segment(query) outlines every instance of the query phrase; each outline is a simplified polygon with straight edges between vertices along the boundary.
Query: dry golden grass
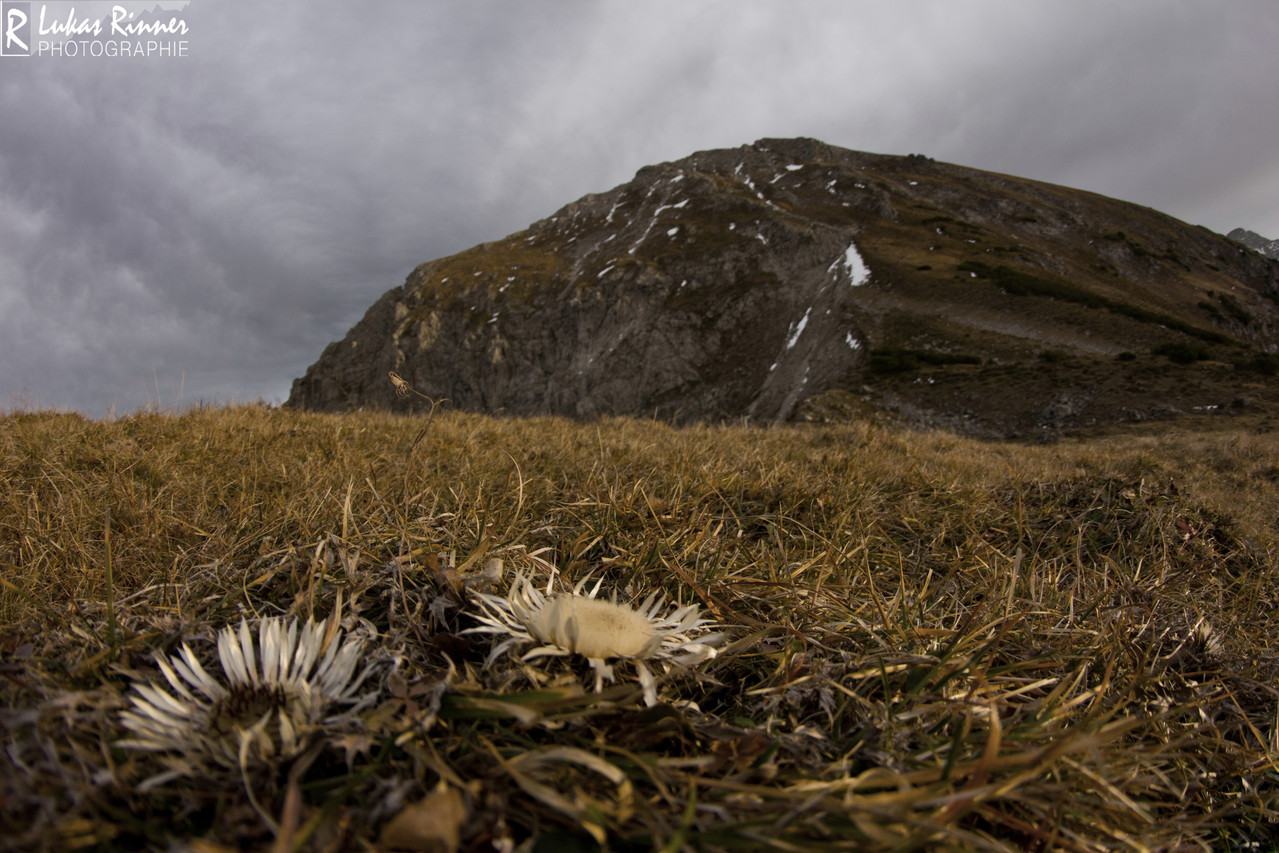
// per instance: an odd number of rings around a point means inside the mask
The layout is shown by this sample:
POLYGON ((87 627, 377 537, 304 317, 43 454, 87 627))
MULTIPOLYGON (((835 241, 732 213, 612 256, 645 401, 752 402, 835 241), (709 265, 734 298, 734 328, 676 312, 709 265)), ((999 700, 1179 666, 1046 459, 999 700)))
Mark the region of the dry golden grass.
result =
POLYGON ((667 426, 635 421, 498 420, 441 410, 429 421, 374 413, 328 416, 247 406, 93 421, 67 414, 19 413, 0 419, 0 666, 6 764, 0 783, 0 834, 18 849, 164 849, 174 837, 216 848, 484 850, 503 840, 526 849, 704 850, 1169 849, 1269 848, 1278 838, 1276 632, 1271 619, 1279 592, 1279 440, 1269 435, 1164 432, 1033 447, 858 426, 759 429, 667 426), (380 699, 364 717, 364 732, 253 778, 188 778, 139 792, 154 757, 119 748, 121 711, 133 680, 155 678, 152 656, 186 642, 211 661, 213 632, 241 617, 327 615, 340 606, 347 623, 377 634, 380 699), (465 587, 501 557, 508 579, 539 553, 572 581, 592 572, 611 586, 696 602, 731 635, 714 661, 659 683, 663 704, 645 709, 629 681, 595 694, 586 662, 558 662, 533 681, 482 667, 487 648, 474 636, 465 587))

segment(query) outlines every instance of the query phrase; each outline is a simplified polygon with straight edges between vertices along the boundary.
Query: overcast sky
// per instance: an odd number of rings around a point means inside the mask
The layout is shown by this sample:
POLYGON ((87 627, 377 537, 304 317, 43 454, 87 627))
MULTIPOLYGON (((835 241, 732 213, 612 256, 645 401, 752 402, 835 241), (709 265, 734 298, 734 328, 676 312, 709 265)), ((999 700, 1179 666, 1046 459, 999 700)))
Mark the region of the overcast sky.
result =
MULTIPOLYGON (((1279 238, 1279 4, 1269 0, 1178 2, 1174 0, 837 0, 421 0, 417 2, 194 0, 167 4, 156 20, 184 24, 185 34, 138 34, 186 55, 120 56, 107 23, 58 55, 0 56, 0 411, 57 407, 97 417, 149 405, 167 409, 203 402, 284 401, 292 381, 418 263, 516 232, 578 197, 626 182, 644 165, 770 137, 808 136, 853 149, 937 159, 1087 189, 1152 207, 1223 233, 1239 225, 1279 238)), ((32 1, 29 16, 65 24, 110 14, 111 4, 32 1)))

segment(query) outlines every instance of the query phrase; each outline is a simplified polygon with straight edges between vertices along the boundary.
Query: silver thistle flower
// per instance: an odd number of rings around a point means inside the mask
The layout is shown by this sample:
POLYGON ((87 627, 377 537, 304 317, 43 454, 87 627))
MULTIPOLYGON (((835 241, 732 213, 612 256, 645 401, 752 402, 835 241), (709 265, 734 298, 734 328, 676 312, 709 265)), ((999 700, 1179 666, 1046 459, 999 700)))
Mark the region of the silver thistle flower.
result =
POLYGON ((242 619, 237 630, 229 625, 217 634, 218 653, 225 681, 212 677, 186 643, 173 658, 156 657, 169 690, 154 682, 134 684, 131 709, 121 713, 122 723, 134 736, 119 743, 127 748, 166 753, 171 770, 144 783, 148 787, 178 776, 191 775, 212 765, 247 770, 248 762, 291 758, 303 752, 321 726, 334 727, 351 721, 357 713, 376 700, 376 691, 360 696, 360 688, 372 669, 366 668, 355 678, 363 647, 359 639, 343 641, 334 620, 300 625, 296 618, 286 628, 281 618, 262 619, 256 645, 246 622, 242 619))
POLYGON ((656 686, 650 665, 695 665, 716 656, 715 644, 723 635, 703 633, 709 620, 699 618, 698 605, 682 606, 663 613, 664 599, 658 591, 650 594, 636 608, 627 604, 598 598, 601 580, 585 595, 586 578, 568 592, 552 593, 554 578, 549 581, 544 592, 537 589, 526 575, 517 577, 506 597, 482 593, 472 593, 482 612, 475 617, 482 624, 464 631, 506 637, 490 651, 486 666, 511 648, 534 643, 541 644, 522 655, 521 662, 544 656, 566 656, 576 654, 586 658, 594 670, 596 691, 616 676, 610 659, 623 659, 634 663, 647 706, 657 703, 656 686))

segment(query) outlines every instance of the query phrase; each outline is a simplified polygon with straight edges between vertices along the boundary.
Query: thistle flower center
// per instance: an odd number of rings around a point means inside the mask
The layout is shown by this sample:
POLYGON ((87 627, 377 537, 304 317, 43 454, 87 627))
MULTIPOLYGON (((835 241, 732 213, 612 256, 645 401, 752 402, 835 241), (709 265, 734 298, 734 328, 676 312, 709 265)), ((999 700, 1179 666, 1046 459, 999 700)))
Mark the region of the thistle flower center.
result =
POLYGON ((259 722, 265 714, 281 711, 293 721, 298 722, 307 716, 307 710, 297 693, 281 685, 263 685, 255 687, 240 686, 232 689, 227 697, 214 705, 209 716, 208 731, 215 735, 225 737, 250 728, 259 722))
POLYGON ((644 615, 625 605, 613 602, 570 595, 559 595, 550 600, 534 614, 529 627, 540 640, 593 659, 601 659, 622 656, 638 656, 650 651, 655 637, 654 627, 644 615))

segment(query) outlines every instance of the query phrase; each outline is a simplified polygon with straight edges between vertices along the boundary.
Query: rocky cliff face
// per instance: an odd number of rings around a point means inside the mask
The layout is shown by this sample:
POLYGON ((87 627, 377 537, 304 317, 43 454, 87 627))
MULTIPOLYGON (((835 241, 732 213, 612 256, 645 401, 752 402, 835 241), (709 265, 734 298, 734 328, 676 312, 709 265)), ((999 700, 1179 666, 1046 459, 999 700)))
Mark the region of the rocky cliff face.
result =
POLYGON ((966 397, 941 403, 948 418, 967 405, 974 423, 1007 432, 1053 408, 1068 422, 1088 417, 1088 402, 1061 404, 1059 392, 1042 382, 1026 395, 1023 414, 993 413, 1008 370, 1022 378, 1043 374, 1044 353, 1112 375, 1147 365, 1159 348, 1214 348, 1246 360, 1277 349, 1279 265, 1203 228, 1191 227, 1151 210, 1078 191, 935 162, 925 157, 868 155, 802 139, 768 140, 641 169, 633 180, 600 195, 588 195, 515 235, 418 266, 405 283, 383 295, 343 340, 332 344, 293 387, 289 405, 325 410, 373 406, 407 408, 386 376, 394 370, 424 394, 464 409, 520 415, 553 414, 584 418, 616 414, 683 420, 744 418, 768 423, 868 405, 908 412, 930 412, 927 393, 940 375, 965 378, 966 397))
POLYGON ((1228 237, 1272 259, 1279 259, 1279 239, 1271 240, 1251 231, 1241 228, 1237 228, 1228 233, 1228 237))

